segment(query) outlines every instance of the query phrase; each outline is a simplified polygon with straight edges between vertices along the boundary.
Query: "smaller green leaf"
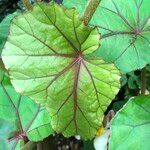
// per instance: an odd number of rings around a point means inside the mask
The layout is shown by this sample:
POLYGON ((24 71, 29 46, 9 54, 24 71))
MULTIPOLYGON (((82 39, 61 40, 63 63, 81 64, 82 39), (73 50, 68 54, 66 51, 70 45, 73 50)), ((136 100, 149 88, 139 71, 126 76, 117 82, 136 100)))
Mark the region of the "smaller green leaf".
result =
POLYGON ((1 53, 7 39, 8 33, 9 35, 9 30, 10 24, 13 18, 19 14, 20 13, 16 12, 12 14, 11 14, 4 18, 2 22, 0 24, 0 68, 2 68, 3 70, 4 66, 3 63, 1 59, 1 53))
POLYGON ((4 73, 0 72, 0 135, 6 135, 1 138, 4 139, 1 143, 5 146, 6 138, 10 148, 20 149, 24 144, 24 140, 28 139, 32 141, 38 141, 42 140, 48 136, 52 133, 52 129, 50 125, 51 120, 49 115, 43 107, 40 107, 40 105, 35 103, 28 98, 20 95, 21 94, 16 93, 11 84, 10 83, 9 79, 4 73))
POLYGON ((4 18, 2 22, 0 24, 0 54, 1 56, 1 52, 7 39, 8 33, 9 35, 9 30, 10 24, 13 18, 19 14, 20 13, 16 12, 12 14, 11 14, 4 18))
POLYGON ((111 126, 111 133, 110 144, 109 146, 110 150, 148 150, 150 147, 149 138, 150 140, 150 95, 146 96, 141 96, 131 99, 118 113, 113 120, 111 126))
POLYGON ((52 133, 52 130, 50 126, 50 121, 49 116, 45 110, 45 109, 42 110, 41 108, 41 111, 37 116, 35 120, 32 124, 28 130, 27 135, 29 139, 29 140, 34 141, 40 141, 40 140, 44 138, 42 137, 46 137, 48 133, 52 133))
MULTIPOLYGON (((150 63, 150 53, 149 49, 150 41, 150 4, 149 0, 101 0, 101 1, 94 14, 90 22, 90 25, 98 26, 99 30, 101 34, 101 46, 94 53, 98 58, 98 56, 102 58, 107 61, 114 62, 121 71, 123 73, 131 72, 131 71, 143 68, 145 66, 150 63)), ((63 0, 63 4, 67 7, 77 7, 80 13, 82 14, 87 4, 87 0, 81 0, 77 1, 73 0, 63 0)))

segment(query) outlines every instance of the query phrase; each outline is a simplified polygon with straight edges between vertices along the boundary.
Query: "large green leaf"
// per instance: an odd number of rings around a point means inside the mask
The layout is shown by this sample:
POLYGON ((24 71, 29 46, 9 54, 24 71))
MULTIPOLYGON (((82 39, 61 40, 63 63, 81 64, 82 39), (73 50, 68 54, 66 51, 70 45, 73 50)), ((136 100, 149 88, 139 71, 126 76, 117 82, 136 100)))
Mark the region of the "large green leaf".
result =
POLYGON ((9 70, 11 80, 16 90, 22 94, 26 95, 40 103, 46 106, 52 117, 52 128, 58 132, 62 132, 65 136, 80 135, 84 138, 92 138, 95 134, 102 121, 104 112, 118 91, 120 86, 119 79, 120 79, 119 72, 112 64, 107 63, 100 59, 88 55, 99 47, 99 35, 97 29, 85 26, 83 22, 79 20, 78 12, 74 9, 65 9, 54 3, 46 4, 42 3, 38 3, 34 6, 33 11, 21 15, 12 21, 11 31, 3 53, 3 60, 7 69, 9 70))
MULTIPOLYGON (((101 47, 94 54, 103 58, 108 61, 115 62, 115 63, 123 73, 129 72, 133 70, 139 69, 143 67, 150 62, 150 52, 149 48, 150 42, 150 4, 149 0, 102 0, 94 15, 90 23, 91 25, 95 25, 99 27, 99 30, 101 34, 101 47)), ((71 7, 76 6, 81 13, 82 13, 86 6, 87 0, 82 0, 78 1, 72 0, 64 0, 64 6, 71 7)))
MULTIPOLYGON (((0 138, 2 134, 4 136, 0 139, 7 139, 7 143, 8 142, 10 147, 13 148, 21 147, 21 143, 27 138, 32 141, 39 141, 46 137, 52 133, 52 130, 50 124, 50 117, 43 107, 40 107, 40 105, 36 104, 31 100, 30 99, 20 95, 17 93, 15 91, 11 85, 7 76, 5 76, 1 71, 0 73, 0 138)), ((0 145, 4 144, 4 142, 0 142, 0 145)))
POLYGON ((110 150, 148 150, 150 147, 149 138, 150 140, 150 95, 148 96, 142 96, 136 97, 130 100, 117 114, 113 120, 111 126, 111 131, 110 146, 110 150))

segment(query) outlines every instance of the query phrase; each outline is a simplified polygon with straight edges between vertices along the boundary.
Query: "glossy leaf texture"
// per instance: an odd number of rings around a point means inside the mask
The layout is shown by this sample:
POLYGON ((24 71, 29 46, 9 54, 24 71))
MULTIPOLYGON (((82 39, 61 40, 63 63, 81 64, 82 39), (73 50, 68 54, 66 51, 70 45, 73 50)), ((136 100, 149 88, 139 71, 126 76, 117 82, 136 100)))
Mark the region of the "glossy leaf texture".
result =
POLYGON ((25 13, 13 20, 11 27, 11 31, 7 42, 3 51, 3 60, 7 69, 9 70, 11 80, 16 90, 22 94, 26 95, 40 103, 46 106, 52 118, 52 126, 55 131, 62 133, 66 136, 81 135, 82 138, 87 139, 93 138, 101 124, 103 118, 103 114, 119 90, 120 84, 119 80, 120 76, 119 72, 113 64, 109 64, 98 58, 90 56, 89 54, 96 50, 99 46, 99 38, 100 36, 97 29, 85 26, 79 18, 78 12, 74 9, 66 9, 54 3, 45 4, 43 3, 38 3, 34 6, 33 11, 25 13))
MULTIPOLYGON (((150 63, 150 52, 149 48, 150 42, 150 4, 149 0, 101 0, 100 4, 95 13, 91 21, 90 20, 90 25, 98 26, 101 34, 101 47, 93 54, 100 57, 107 61, 114 62, 120 70, 124 73, 143 68, 146 64, 150 63)), ((80 12, 82 14, 85 7, 87 3, 87 0, 73 1, 75 0, 63 0, 63 4, 68 7, 72 7, 76 6, 80 12)))
POLYGON ((111 124, 111 131, 110 144, 109 146, 110 150, 130 150, 134 149, 139 150, 148 150, 150 147, 149 138, 150 140, 150 95, 146 96, 142 96, 136 97, 128 101, 126 105, 117 113, 111 124))
POLYGON ((40 105, 33 102, 33 101, 26 97, 20 95, 20 94, 16 93, 10 82, 8 78, 4 73, 0 72, 0 146, 6 147, 6 146, 10 148, 11 149, 20 149, 22 143, 26 142, 26 138, 32 141, 38 141, 42 140, 51 134, 52 134, 52 129, 50 123, 50 117, 43 107, 40 107, 40 105))

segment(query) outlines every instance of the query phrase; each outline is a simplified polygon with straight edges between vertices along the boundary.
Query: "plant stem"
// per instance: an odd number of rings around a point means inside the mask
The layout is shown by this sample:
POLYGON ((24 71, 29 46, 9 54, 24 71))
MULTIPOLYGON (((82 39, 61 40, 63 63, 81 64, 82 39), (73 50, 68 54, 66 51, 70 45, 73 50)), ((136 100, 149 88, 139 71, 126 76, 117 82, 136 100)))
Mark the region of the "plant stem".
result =
POLYGON ((31 2, 30 4, 29 0, 22 0, 23 3, 27 10, 32 10, 32 7, 33 9, 31 2))
POLYGON ((146 68, 145 66, 142 70, 141 75, 141 95, 145 95, 146 91, 146 68))
POLYGON ((84 20, 85 25, 89 25, 87 24, 89 23, 91 19, 99 4, 101 0, 89 0, 86 7, 82 17, 83 22, 84 20))

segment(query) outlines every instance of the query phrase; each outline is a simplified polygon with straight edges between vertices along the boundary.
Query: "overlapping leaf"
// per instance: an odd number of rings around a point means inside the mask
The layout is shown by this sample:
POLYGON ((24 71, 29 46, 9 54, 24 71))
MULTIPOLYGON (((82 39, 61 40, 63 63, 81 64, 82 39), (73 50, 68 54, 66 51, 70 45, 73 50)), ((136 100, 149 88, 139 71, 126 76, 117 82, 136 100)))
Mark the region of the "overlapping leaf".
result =
MULTIPOLYGON (((150 42, 150 4, 149 0, 101 0, 100 4, 95 13, 90 23, 91 25, 95 25, 99 27, 99 30, 102 35, 101 38, 101 47, 96 51, 95 55, 103 58, 108 61, 115 62, 115 63, 123 73, 129 72, 143 67, 150 62, 150 52, 149 48, 150 42)), ((82 0, 78 1, 72 0, 64 0, 63 2, 65 6, 71 7, 76 6, 81 13, 82 13, 86 6, 87 0, 82 0)))
POLYGON ((17 16, 18 13, 16 12, 14 13, 9 15, 5 18, 4 19, 0 24, 0 68, 2 68, 3 70, 4 65, 3 67, 3 63, 1 59, 1 53, 5 43, 6 42, 9 31, 10 24, 12 19, 16 16, 17 16))
POLYGON ((96 50, 99 46, 99 35, 97 29, 85 26, 82 21, 79 20, 79 15, 75 9, 65 9, 56 4, 50 3, 51 4, 37 3, 31 12, 25 13, 13 20, 11 27, 11 31, 3 53, 3 60, 7 69, 9 70, 11 80, 16 90, 21 93, 28 96, 33 99, 46 106, 52 117, 52 126, 57 132, 61 132, 66 136, 70 136, 79 134, 84 138, 92 138, 95 134, 103 119, 103 114, 107 107, 115 96, 119 89, 120 84, 119 81, 119 71, 115 68, 113 64, 109 64, 98 58, 87 55, 96 50))
POLYGON ((141 96, 131 99, 126 105, 122 110, 120 110, 113 120, 111 125, 111 129, 110 148, 112 150, 130 150, 134 149, 139 150, 148 150, 150 146, 149 140, 150 138, 150 95, 148 96, 141 96))
POLYGON ((5 43, 6 42, 9 31, 10 24, 12 19, 18 14, 16 13, 12 14, 11 14, 6 17, 0 24, 0 55, 1 57, 1 52, 5 43))
POLYGON ((24 140, 27 138, 32 141, 39 141, 46 137, 52 133, 52 130, 50 124, 50 118, 48 114, 45 110, 45 109, 36 104, 28 98, 22 96, 15 92, 9 81, 8 77, 6 77, 1 71, 0 73, 0 146, 12 148, 20 148, 22 143, 24 143, 24 140), (7 142, 9 144, 4 144, 7 142))

